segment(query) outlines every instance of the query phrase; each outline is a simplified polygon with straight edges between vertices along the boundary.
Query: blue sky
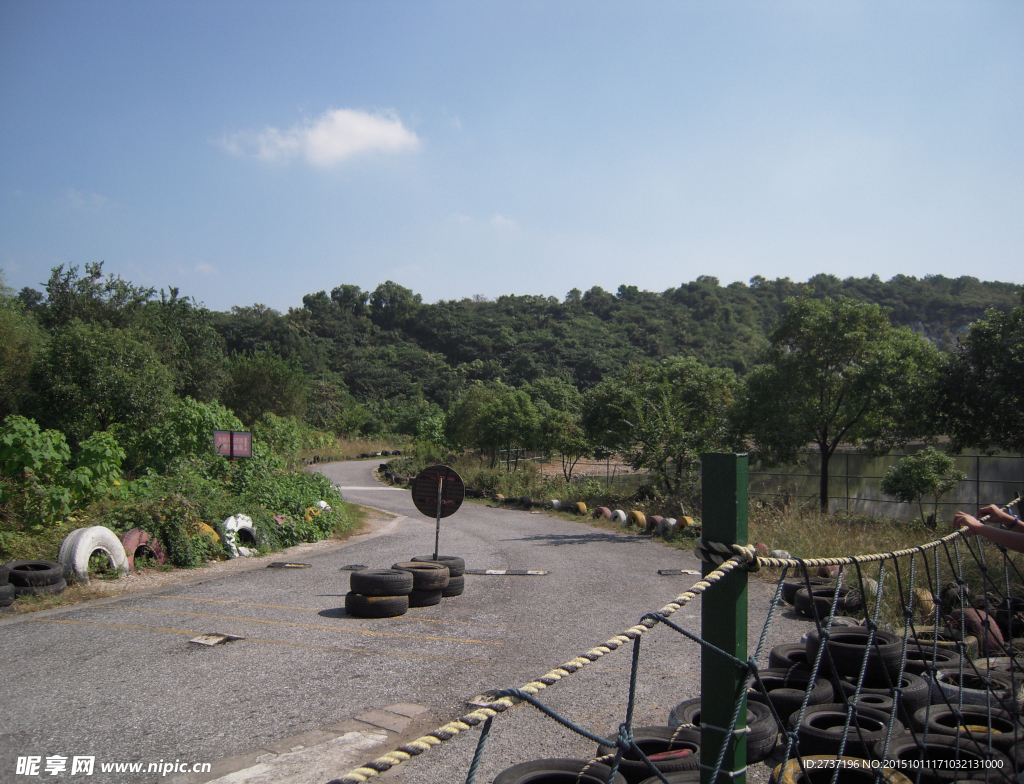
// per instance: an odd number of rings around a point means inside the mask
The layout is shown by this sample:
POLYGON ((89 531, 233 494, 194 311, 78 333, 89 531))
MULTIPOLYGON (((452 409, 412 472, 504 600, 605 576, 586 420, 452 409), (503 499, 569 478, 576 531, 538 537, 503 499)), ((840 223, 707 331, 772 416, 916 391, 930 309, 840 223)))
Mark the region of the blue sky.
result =
POLYGON ((709 274, 727 283, 754 277, 948 275, 1024 283, 1024 9, 1020 2, 837 3, 621 2, 33 2, 0 0, 0 266, 9 286, 39 286, 56 264, 105 260, 105 268, 143 285, 175 286, 217 310, 258 301, 280 309, 301 305, 301 295, 351 282, 368 289, 389 278, 433 300, 509 293, 563 296, 572 287, 634 285, 657 291, 709 274))

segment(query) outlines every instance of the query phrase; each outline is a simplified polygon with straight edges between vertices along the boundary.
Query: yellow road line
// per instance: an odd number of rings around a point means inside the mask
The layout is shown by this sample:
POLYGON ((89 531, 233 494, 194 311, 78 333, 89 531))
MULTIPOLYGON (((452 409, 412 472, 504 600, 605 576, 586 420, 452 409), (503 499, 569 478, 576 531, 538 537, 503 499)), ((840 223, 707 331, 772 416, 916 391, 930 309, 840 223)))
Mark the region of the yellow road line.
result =
MULTIPOLYGON (((272 609, 293 610, 311 612, 320 612, 322 609, 291 606, 285 606, 251 603, 234 600, 227 600, 168 595, 145 597, 152 599, 178 600, 199 602, 233 604, 242 606, 272 609)), ((414 618, 403 616, 392 620, 423 623, 452 624, 478 626, 493 628, 508 628, 503 624, 490 624, 479 622, 471 622, 452 620, 414 618)))
MULTIPOLYGON (((383 655, 417 659, 439 659, 449 661, 454 661, 486 663, 489 659, 471 658, 453 658, 449 656, 389 651, 380 652, 362 648, 354 648, 342 646, 324 646, 262 638, 245 637, 244 641, 317 650, 350 652, 373 656, 383 655)), ((34 623, 52 623, 74 625, 83 625, 126 630, 139 630, 195 636, 204 633, 197 631, 129 624, 114 624, 91 621, 82 621, 63 619, 30 619, 34 623)))
POLYGON ((199 613, 175 610, 165 610, 152 608, 132 607, 124 607, 113 605, 91 608, 96 610, 145 612, 199 617, 293 627, 325 630, 329 631, 387 637, 449 642, 502 646, 502 642, 486 641, 467 638, 453 638, 416 635, 356 629, 323 625, 304 624, 300 623, 199 613))

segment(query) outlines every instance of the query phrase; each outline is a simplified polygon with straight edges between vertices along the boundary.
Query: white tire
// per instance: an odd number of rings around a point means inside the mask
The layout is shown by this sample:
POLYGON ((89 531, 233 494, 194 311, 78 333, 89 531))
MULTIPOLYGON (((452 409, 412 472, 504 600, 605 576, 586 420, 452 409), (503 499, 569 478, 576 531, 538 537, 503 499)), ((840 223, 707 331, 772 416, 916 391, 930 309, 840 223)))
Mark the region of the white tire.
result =
POLYGON ((557 510, 561 508, 561 504, 559 500, 554 500, 554 499, 549 501, 550 508, 557 510))
POLYGON ((64 554, 77 580, 83 583, 89 583, 88 567, 90 557, 97 551, 104 552, 108 557, 112 568, 120 572, 122 576, 127 575, 129 568, 127 555, 121 542, 113 531, 103 526, 94 526, 79 530, 77 537, 64 554))
POLYGON ((671 538, 675 532, 678 522, 676 518, 664 518, 659 525, 659 535, 665 538, 671 538))
POLYGON ((612 511, 612 515, 611 519, 621 523, 625 524, 627 520, 627 514, 622 510, 617 509, 612 511))
POLYGON ((251 518, 242 514, 237 514, 224 520, 225 540, 231 552, 231 557, 250 557, 258 554, 258 549, 250 548, 238 545, 239 540, 238 531, 245 531, 252 537, 252 541, 256 542, 256 535, 251 518))
POLYGON ((315 507, 316 505, 321 511, 328 512, 332 512, 332 507, 322 500, 321 500, 316 503, 315 507))
POLYGON ((60 546, 58 556, 58 562, 61 566, 65 579, 70 579, 74 571, 71 559, 71 553, 75 543, 79 537, 87 528, 83 527, 74 530, 65 537, 60 546))

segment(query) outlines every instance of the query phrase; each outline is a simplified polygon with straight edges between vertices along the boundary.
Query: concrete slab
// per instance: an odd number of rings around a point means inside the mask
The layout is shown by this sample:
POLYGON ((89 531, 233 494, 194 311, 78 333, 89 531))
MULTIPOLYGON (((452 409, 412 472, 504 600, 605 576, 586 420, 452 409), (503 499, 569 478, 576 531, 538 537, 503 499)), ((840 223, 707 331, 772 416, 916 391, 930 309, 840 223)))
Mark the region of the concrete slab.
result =
POLYGON ((382 710, 375 710, 353 717, 358 721, 395 732, 401 732, 407 728, 412 720, 404 716, 382 710))
POLYGON ((382 710, 392 713, 411 718, 421 715, 429 710, 426 706, 412 703, 399 703, 386 706, 382 710))

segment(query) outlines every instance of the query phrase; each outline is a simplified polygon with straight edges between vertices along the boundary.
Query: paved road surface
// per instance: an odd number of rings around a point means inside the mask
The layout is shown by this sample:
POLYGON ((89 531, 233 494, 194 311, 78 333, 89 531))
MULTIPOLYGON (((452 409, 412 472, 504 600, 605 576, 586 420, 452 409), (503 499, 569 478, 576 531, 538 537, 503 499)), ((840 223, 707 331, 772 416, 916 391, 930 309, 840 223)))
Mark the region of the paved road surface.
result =
MULTIPOLYGON (((13 776, 17 756, 39 755, 90 755, 98 759, 95 776, 43 776, 53 781, 309 782, 317 784, 465 712, 465 701, 487 689, 519 686, 633 624, 644 613, 661 607, 698 578, 658 576, 658 568, 699 568, 693 555, 638 536, 623 535, 547 516, 466 503, 457 515, 442 521, 442 552, 463 556, 471 568, 548 570, 546 577, 467 576, 466 594, 393 620, 350 619, 342 608, 349 573, 338 568, 355 562, 378 568, 432 551, 434 526, 414 510, 408 492, 385 488, 374 479, 372 462, 343 462, 318 467, 352 500, 399 515, 372 533, 303 557, 313 568, 298 570, 253 569, 229 575, 176 584, 156 590, 0 621, 0 782, 32 779, 13 776), (212 774, 168 778, 144 773, 99 774, 99 761, 162 761, 214 762, 212 774), (211 649, 186 642, 202 631, 235 634, 245 639, 211 649)), ((662 628, 644 638, 637 715, 638 724, 663 724, 672 705, 699 692, 699 647, 662 628)), ((630 654, 623 648, 543 693, 546 702, 593 732, 611 735, 623 717, 630 654)), ((532 758, 591 754, 591 746, 526 706, 496 720, 478 781, 488 781, 507 764, 532 758)), ((475 731, 394 770, 386 776, 417 783, 463 779, 476 739, 475 731)), ((751 641, 756 641, 768 602, 767 586, 753 581, 751 588, 751 641)), ((773 630, 770 644, 798 639, 806 624, 783 617, 773 630)), ((686 627, 699 631, 699 603, 675 616, 686 627)))

